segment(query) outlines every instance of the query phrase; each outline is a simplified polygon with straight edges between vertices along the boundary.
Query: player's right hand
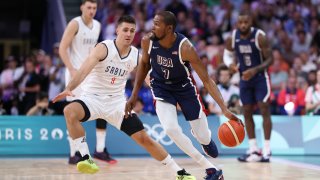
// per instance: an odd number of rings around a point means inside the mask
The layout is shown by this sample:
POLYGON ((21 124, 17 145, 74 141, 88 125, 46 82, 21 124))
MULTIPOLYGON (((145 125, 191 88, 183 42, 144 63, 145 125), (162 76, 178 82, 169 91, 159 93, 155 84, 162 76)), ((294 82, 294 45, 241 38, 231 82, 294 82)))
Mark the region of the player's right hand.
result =
POLYGON ((238 67, 235 63, 231 63, 233 64, 230 64, 229 69, 232 74, 236 73, 237 71, 238 73, 238 67))
POLYGON ((125 118, 129 118, 127 117, 131 116, 131 112, 132 112, 134 106, 135 106, 137 99, 137 97, 135 97, 131 95, 131 96, 128 100, 125 106, 125 118))
POLYGON ((231 120, 236 121, 244 127, 244 125, 242 121, 243 120, 241 120, 234 114, 229 110, 227 109, 224 111, 223 112, 224 116, 228 119, 231 120))
POLYGON ((52 102, 54 103, 63 99, 68 96, 70 96, 74 97, 76 96, 72 93, 73 92, 69 90, 65 90, 59 94, 55 97, 53 98, 52 102))

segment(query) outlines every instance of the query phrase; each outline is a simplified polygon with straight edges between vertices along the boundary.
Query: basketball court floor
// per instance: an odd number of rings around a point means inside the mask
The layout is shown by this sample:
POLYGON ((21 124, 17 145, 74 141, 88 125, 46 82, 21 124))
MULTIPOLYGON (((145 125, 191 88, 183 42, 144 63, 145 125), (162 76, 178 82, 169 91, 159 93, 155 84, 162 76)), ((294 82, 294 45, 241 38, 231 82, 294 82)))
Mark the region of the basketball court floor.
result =
MULTIPOLYGON (((0 180, 87 180, 85 179, 104 180, 174 180, 175 176, 169 171, 156 161, 148 157, 122 158, 117 157, 118 164, 110 165, 100 161, 95 160, 100 167, 100 171, 93 175, 80 174, 77 170, 75 166, 67 165, 67 158, 0 158, 0 180)), ((285 179, 290 180, 320 180, 320 156, 313 156, 297 157, 294 156, 290 157, 273 157, 272 163, 240 163, 233 157, 221 157, 217 159, 209 159, 219 167, 223 169, 225 180, 281 180, 285 179)), ((185 157, 175 157, 176 161, 184 168, 195 176, 199 180, 205 176, 204 172, 192 159, 185 157)))

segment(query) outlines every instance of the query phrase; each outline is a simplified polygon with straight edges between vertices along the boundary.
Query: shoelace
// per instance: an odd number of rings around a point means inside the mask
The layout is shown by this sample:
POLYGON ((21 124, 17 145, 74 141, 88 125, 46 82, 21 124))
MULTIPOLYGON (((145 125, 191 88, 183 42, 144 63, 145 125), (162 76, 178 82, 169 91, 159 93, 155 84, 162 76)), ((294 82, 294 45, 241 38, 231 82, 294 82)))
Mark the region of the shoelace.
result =
POLYGON ((94 163, 92 159, 88 159, 87 161, 91 164, 95 164, 94 163))

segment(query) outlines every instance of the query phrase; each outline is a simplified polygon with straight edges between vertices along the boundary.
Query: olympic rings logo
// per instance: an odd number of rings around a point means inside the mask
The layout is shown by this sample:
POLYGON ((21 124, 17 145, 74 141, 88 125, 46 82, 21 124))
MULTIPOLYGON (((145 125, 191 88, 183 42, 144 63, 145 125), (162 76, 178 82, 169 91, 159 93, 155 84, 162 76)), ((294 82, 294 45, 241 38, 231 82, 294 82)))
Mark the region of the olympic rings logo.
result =
POLYGON ((156 124, 152 126, 152 127, 147 124, 143 124, 146 130, 148 135, 152 137, 155 141, 164 145, 168 146, 174 143, 173 142, 169 137, 168 138, 164 130, 161 125, 162 124, 156 124))

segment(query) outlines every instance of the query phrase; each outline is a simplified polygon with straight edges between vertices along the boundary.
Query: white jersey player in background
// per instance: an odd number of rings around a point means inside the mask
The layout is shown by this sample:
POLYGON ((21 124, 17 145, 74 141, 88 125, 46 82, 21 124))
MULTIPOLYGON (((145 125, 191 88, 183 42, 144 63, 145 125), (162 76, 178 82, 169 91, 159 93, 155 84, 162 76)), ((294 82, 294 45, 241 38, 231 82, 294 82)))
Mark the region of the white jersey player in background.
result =
POLYGON ((174 172, 177 172, 177 179, 184 180, 194 180, 195 178, 189 174, 183 169, 177 165, 171 157, 161 145, 153 140, 146 132, 142 123, 136 114, 133 114, 127 118, 124 118, 126 101, 125 92, 125 84, 130 73, 138 65, 139 55, 137 48, 130 46, 135 35, 136 25, 134 18, 126 15, 119 18, 116 32, 117 36, 115 40, 106 40, 96 45, 92 50, 84 65, 83 64, 69 83, 64 91, 54 98, 53 103, 67 96, 75 96, 72 92, 80 83, 86 79, 81 96, 65 107, 64 111, 68 130, 70 135, 78 147, 82 156, 82 160, 76 165, 79 171, 85 173, 94 173, 98 171, 98 167, 91 158, 85 136, 85 132, 80 122, 91 120, 98 118, 104 119, 112 125, 125 133, 133 139, 138 144, 147 150, 153 158, 159 161, 174 172))
MULTIPOLYGON (((97 43, 101 29, 101 26, 99 22, 93 19, 96 13, 97 7, 97 0, 83 0, 80 8, 82 13, 82 15, 71 20, 64 32, 60 45, 59 52, 62 59, 66 67, 66 85, 68 84, 71 78, 75 75, 77 71, 85 61, 89 54, 92 49, 97 43)), ((112 159, 109 154, 105 147, 106 129, 107 124, 106 121, 98 119, 96 123, 96 135, 97 137, 96 150, 94 154, 94 157, 112 164, 116 163, 116 160, 112 159)), ((69 164, 75 164, 80 161, 81 157, 74 145, 73 141, 69 137, 70 151, 69 164)), ((82 84, 72 91, 75 97, 67 97, 66 99, 70 102, 74 100, 79 97, 82 91, 82 85, 86 83, 82 83, 82 84)))

